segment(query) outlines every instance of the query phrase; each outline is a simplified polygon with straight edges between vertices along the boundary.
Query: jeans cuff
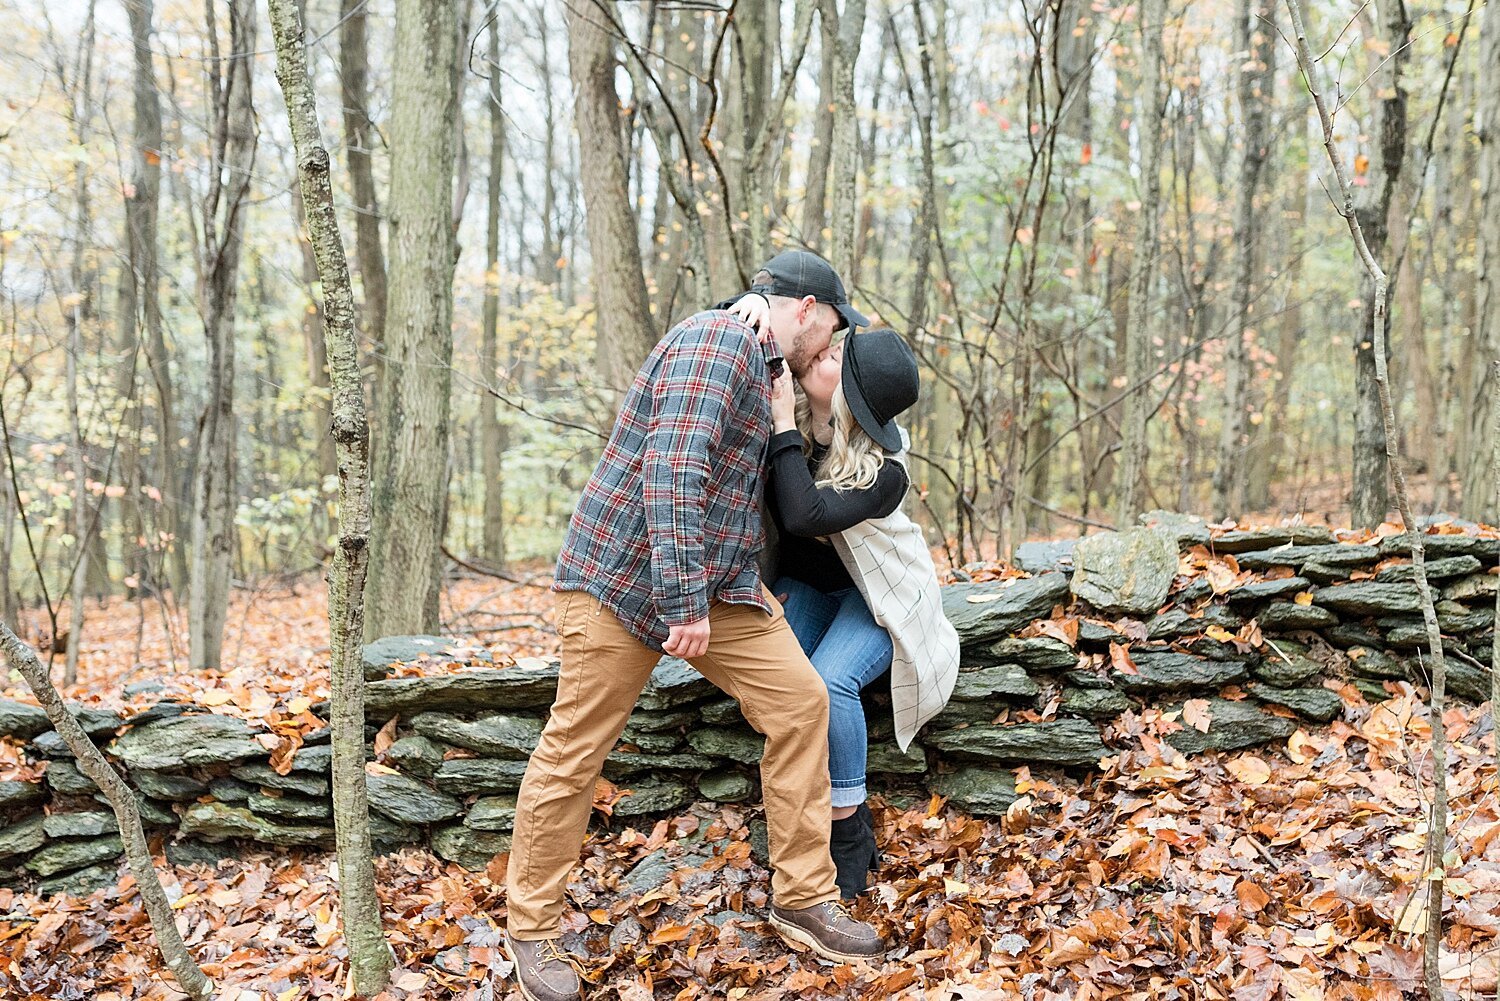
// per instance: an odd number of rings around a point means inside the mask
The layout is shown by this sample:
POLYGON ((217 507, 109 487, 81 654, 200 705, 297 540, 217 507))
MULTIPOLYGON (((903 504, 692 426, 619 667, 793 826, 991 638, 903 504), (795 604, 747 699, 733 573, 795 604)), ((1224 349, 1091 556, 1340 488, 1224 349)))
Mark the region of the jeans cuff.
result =
POLYGON ((867 794, 865 783, 861 780, 857 785, 845 787, 836 785, 831 788, 831 807, 838 808, 857 806, 867 800, 867 794))

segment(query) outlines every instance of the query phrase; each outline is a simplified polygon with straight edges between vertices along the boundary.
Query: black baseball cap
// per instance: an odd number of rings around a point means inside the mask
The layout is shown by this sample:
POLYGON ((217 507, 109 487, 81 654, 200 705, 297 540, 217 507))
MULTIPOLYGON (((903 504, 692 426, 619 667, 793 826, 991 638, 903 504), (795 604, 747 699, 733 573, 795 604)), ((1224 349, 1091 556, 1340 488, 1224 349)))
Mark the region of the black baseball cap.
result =
POLYGON ((755 276, 755 282, 749 291, 766 295, 776 295, 799 299, 811 294, 816 301, 832 305, 844 320, 842 326, 857 327, 870 325, 870 321, 850 305, 844 286, 838 274, 828 262, 816 254, 806 250, 792 249, 778 254, 765 263, 755 276))
POLYGON ((898 452, 902 446, 901 433, 894 419, 917 402, 920 389, 918 363, 909 345, 897 332, 888 328, 847 336, 843 342, 841 386, 851 413, 861 428, 887 452, 898 452))

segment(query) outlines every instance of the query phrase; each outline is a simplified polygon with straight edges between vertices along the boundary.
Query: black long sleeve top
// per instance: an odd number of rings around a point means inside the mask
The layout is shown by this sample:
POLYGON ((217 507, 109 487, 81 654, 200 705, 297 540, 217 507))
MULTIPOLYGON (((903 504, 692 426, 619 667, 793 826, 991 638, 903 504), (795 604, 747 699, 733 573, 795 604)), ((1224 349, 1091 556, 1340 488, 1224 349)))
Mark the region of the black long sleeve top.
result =
POLYGON ((826 453, 826 447, 814 444, 812 456, 803 456, 801 433, 794 430, 774 434, 770 442, 768 463, 771 488, 766 494, 767 505, 779 534, 779 572, 827 593, 853 587, 854 583, 833 545, 818 538, 847 529, 868 519, 887 516, 898 508, 910 484, 903 463, 889 459, 882 465, 874 483, 865 489, 840 491, 815 485, 814 473, 826 453))

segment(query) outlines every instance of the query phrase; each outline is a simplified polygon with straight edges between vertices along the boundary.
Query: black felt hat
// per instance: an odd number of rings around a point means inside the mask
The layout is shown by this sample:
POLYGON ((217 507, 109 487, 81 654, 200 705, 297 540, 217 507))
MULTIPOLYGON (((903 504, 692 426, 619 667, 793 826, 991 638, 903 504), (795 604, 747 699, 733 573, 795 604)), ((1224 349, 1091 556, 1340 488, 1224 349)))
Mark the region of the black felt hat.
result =
POLYGON ((842 389, 852 414, 862 429, 886 451, 900 451, 902 440, 895 418, 913 405, 919 397, 920 381, 917 362, 911 349, 897 332, 887 327, 877 330, 846 336, 843 341, 842 389))
POLYGON ((762 266, 750 291, 766 295, 776 295, 800 299, 811 294, 816 301, 832 305, 842 317, 845 325, 852 327, 869 326, 870 321, 850 305, 843 283, 831 264, 811 251, 793 249, 778 254, 762 266))

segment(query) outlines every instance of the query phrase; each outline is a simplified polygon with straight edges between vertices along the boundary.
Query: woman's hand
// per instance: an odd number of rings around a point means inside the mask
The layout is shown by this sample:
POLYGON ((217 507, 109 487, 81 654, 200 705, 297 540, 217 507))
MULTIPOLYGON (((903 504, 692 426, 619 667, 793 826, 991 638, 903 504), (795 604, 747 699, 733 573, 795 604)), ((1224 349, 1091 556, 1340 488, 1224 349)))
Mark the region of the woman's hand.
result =
POLYGON ((775 433, 797 429, 795 411, 796 403, 792 377, 789 371, 784 369, 781 375, 772 382, 771 409, 775 433))
POLYGON ((763 337, 770 335, 770 304, 766 297, 758 293, 747 293, 729 307, 728 311, 756 330, 763 337))

